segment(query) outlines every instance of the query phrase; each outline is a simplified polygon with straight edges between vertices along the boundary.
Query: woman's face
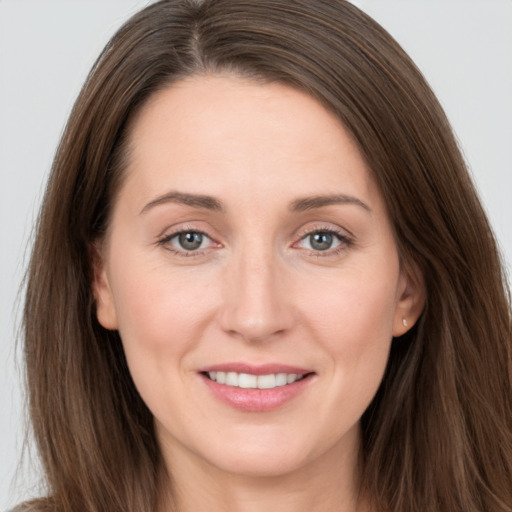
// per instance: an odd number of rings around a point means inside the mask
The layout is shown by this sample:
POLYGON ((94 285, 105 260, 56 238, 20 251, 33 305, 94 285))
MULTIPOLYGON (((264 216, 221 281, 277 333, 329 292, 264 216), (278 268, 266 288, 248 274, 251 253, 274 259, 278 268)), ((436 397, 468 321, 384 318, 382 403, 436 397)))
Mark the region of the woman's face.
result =
POLYGON ((141 396, 154 415, 157 434, 165 457, 174 465, 195 463, 239 474, 256 475, 282 474, 315 464, 339 464, 341 460, 356 460, 359 419, 375 394, 384 373, 392 337, 404 333, 403 319, 415 322, 416 287, 400 268, 398 253, 384 203, 354 142, 338 121, 311 97, 280 84, 263 85, 233 77, 192 77, 154 95, 138 116, 131 131, 131 150, 125 179, 116 201, 94 280, 98 319, 104 327, 119 330, 132 377, 141 396))

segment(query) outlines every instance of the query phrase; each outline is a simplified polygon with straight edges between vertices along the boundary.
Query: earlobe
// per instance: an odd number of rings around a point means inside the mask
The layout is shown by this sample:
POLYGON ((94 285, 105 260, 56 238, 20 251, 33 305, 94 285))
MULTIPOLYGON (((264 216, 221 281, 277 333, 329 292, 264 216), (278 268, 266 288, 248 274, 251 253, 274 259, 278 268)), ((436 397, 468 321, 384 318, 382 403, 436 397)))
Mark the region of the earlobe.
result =
POLYGON ((401 336, 411 329, 417 321, 423 310, 426 296, 423 276, 417 267, 411 268, 403 269, 400 278, 398 299, 395 311, 393 326, 393 336, 397 337, 401 336))
POLYGON ((113 296, 102 253, 101 243, 92 243, 89 249, 89 256, 92 273, 92 281, 91 285, 93 294, 95 299, 96 313, 98 321, 103 327, 110 330, 114 330, 118 328, 117 318, 113 296))

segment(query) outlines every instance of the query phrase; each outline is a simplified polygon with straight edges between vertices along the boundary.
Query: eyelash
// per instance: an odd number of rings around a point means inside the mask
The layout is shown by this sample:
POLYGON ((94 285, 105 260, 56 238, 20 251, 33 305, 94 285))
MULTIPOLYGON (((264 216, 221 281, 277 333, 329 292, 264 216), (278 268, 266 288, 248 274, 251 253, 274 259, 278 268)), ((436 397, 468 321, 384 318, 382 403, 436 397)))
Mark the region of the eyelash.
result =
MULTIPOLYGON (((335 257, 348 248, 353 245, 353 239, 349 236, 340 230, 337 230, 331 227, 316 227, 302 233, 298 241, 293 244, 293 246, 303 241, 309 236, 320 233, 332 235, 339 240, 339 245, 333 249, 328 249, 324 251, 316 250, 310 250, 308 255, 311 257, 323 258, 321 257, 335 257)), ((213 239, 204 231, 194 228, 184 228, 164 236, 157 240, 157 244, 176 255, 187 258, 205 256, 206 250, 192 250, 188 251, 183 249, 178 249, 168 243, 173 239, 181 234, 190 233, 199 234, 213 241, 213 239)))
POLYGON ((309 250, 309 256, 318 258, 329 257, 335 257, 353 245, 353 238, 347 235, 346 233, 331 227, 323 226, 325 227, 316 227, 306 231, 301 234, 299 241, 294 243, 294 245, 302 241, 313 234, 319 234, 319 233, 332 235, 339 240, 339 245, 333 249, 328 249, 324 251, 314 250, 309 250))
POLYGON ((193 250, 195 251, 180 250, 169 244, 170 241, 176 237, 182 234, 189 233, 199 234, 211 240, 213 239, 207 234, 203 231, 196 228, 183 228, 162 237, 157 240, 157 244, 163 247, 170 252, 178 256, 185 257, 196 257, 205 255, 206 252, 203 250, 193 250))

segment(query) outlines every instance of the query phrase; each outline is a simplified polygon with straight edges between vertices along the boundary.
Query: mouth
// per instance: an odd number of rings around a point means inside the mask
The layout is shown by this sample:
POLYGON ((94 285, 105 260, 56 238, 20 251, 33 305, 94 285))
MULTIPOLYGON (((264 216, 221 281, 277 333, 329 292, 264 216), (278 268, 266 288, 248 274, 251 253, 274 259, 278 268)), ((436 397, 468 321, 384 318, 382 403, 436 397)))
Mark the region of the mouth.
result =
POLYGON ((303 374, 291 373, 273 373, 258 375, 247 373, 239 373, 231 371, 211 371, 209 372, 200 372, 207 378, 219 384, 244 389, 273 389, 279 387, 290 385, 312 374, 310 373, 303 374))
POLYGON ((199 374, 207 387, 217 399, 235 409, 245 412, 267 412, 278 408, 291 401, 307 389, 315 379, 315 372, 295 367, 279 365, 252 366, 232 363, 202 369, 199 374))

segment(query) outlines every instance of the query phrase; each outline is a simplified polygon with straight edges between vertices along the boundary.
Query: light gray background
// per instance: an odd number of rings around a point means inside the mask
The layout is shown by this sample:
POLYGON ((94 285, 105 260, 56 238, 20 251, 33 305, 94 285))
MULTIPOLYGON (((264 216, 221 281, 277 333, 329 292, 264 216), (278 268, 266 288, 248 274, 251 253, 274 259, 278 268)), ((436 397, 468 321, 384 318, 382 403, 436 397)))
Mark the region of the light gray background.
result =
MULTIPOLYGON (((140 0, 0 0, 0 510, 4 510, 20 500, 37 494, 35 470, 25 466, 13 480, 21 452, 23 430, 19 359, 14 348, 21 301, 17 299, 33 222, 56 145, 73 102, 90 67, 106 41, 128 16, 150 2, 140 0)), ((512 0, 353 0, 356 4, 375 18, 396 38, 415 60, 437 93, 455 129, 501 244, 510 273, 512 261, 512 0)))

